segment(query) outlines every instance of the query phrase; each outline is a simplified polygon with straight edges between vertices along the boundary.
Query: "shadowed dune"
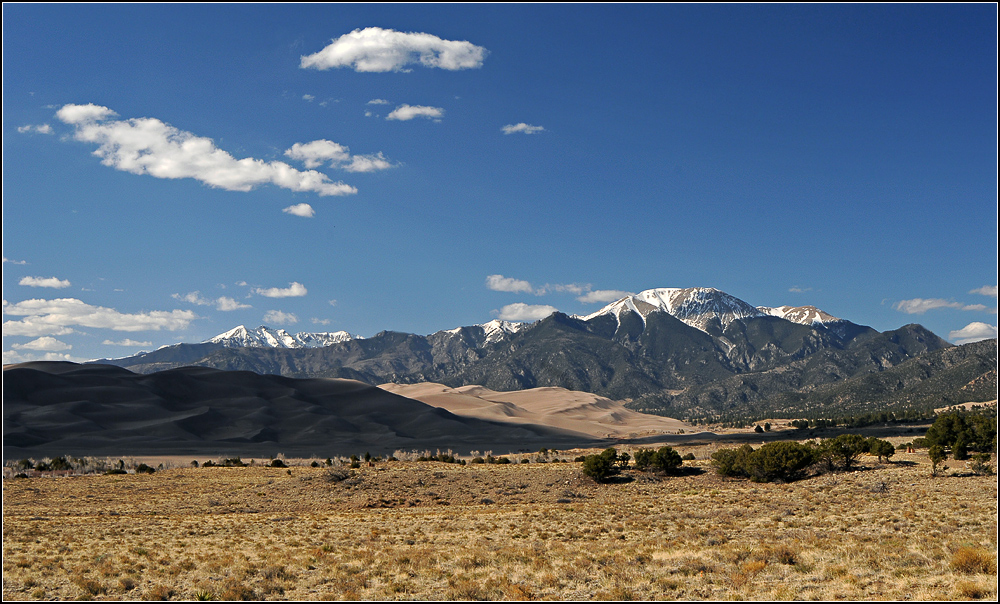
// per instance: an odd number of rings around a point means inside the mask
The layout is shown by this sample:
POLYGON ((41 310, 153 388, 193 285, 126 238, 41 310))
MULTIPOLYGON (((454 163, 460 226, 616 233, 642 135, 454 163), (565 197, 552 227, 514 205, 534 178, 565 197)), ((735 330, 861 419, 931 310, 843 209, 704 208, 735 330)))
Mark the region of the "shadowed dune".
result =
POLYGON ((498 392, 476 385, 452 388, 436 383, 415 384, 383 384, 379 388, 441 408, 464 417, 506 422, 514 424, 542 425, 573 432, 591 438, 631 438, 661 434, 675 434, 680 430, 689 430, 692 426, 675 419, 639 413, 625 408, 621 403, 594 394, 555 387, 545 387, 509 392, 498 392))
POLYGON ((463 416, 350 379, 295 379, 249 372, 187 367, 144 375, 108 365, 80 365, 63 362, 33 362, 3 367, 4 458, 73 455, 150 455, 197 454, 242 455, 342 455, 369 451, 376 454, 402 450, 436 448, 514 450, 541 445, 588 445, 596 440, 569 430, 520 422, 513 424, 463 416))

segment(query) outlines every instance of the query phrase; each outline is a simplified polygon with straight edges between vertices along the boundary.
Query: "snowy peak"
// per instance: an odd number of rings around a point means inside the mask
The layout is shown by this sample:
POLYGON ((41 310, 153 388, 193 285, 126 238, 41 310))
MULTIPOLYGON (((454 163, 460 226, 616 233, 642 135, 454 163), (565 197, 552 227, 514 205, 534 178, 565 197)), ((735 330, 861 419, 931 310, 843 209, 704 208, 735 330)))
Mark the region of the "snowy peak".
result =
POLYGON ((762 306, 756 308, 760 311, 765 314, 785 319, 797 323, 805 325, 826 324, 840 321, 842 320, 829 314, 813 306, 803 306, 799 307, 783 306, 775 308, 762 306))
POLYGON ((302 332, 292 335, 282 329, 273 329, 262 325, 250 331, 245 326, 241 325, 233 329, 205 341, 211 343, 218 343, 228 347, 277 348, 316 348, 360 338, 345 331, 314 333, 302 332))
POLYGON ((517 323, 495 319, 484 324, 476 325, 483 328, 486 337, 486 341, 490 343, 495 342, 510 334, 516 333, 525 327, 526 323, 517 323))
POLYGON ((583 317, 586 321, 598 316, 611 314, 620 319, 621 313, 628 311, 635 312, 645 319, 651 312, 662 311, 670 314, 687 324, 705 332, 710 321, 717 318, 724 327, 733 321, 753 317, 763 316, 763 312, 741 300, 714 288, 658 288, 643 291, 635 295, 623 298, 590 315, 583 317))

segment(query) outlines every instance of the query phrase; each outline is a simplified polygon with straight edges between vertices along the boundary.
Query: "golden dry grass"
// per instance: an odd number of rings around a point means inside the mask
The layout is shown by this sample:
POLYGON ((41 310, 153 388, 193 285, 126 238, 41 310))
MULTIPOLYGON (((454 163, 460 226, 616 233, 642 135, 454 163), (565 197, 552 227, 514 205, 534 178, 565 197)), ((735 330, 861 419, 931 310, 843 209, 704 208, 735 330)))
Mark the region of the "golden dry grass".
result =
MULTIPOLYGON (((405 599, 509 600, 558 599, 948 600, 997 598, 997 477, 951 476, 932 478, 925 454, 899 454, 890 465, 866 459, 867 471, 825 475, 790 484, 758 484, 720 479, 713 472, 660 479, 636 473, 631 483, 598 485, 582 475, 578 462, 497 466, 383 461, 339 482, 327 481, 327 468, 192 468, 163 470, 153 475, 95 476, 4 480, 3 599, 405 599)), ((700 459, 684 464, 708 468, 704 449, 691 448, 700 459)))

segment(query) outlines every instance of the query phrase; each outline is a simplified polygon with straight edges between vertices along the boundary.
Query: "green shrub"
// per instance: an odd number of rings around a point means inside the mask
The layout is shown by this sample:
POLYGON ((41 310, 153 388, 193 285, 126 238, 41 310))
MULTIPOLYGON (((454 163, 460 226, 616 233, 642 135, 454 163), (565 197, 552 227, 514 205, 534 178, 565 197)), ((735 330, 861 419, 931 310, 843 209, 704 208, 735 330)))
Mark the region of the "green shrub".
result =
POLYGON ((711 456, 711 465, 716 468, 717 473, 722 476, 733 477, 749 477, 747 469, 747 460, 754 450, 748 443, 737 449, 720 449, 714 452, 711 456))
POLYGON ((620 473, 617 451, 610 447, 600 454, 586 456, 583 461, 583 473, 598 482, 605 482, 611 477, 620 473))
POLYGON ((154 474, 155 469, 151 467, 144 463, 140 463, 136 468, 136 473, 154 474))
POLYGON ((886 461, 895 454, 895 447, 888 441, 872 437, 868 439, 868 453, 877 457, 881 461, 884 457, 886 461))
POLYGON ((754 482, 792 481, 804 477, 807 468, 813 464, 815 459, 814 451, 811 446, 792 441, 778 441, 763 445, 745 458, 745 471, 754 482))
POLYGON ((279 468, 287 468, 288 466, 280 459, 275 459, 270 462, 270 467, 279 468))

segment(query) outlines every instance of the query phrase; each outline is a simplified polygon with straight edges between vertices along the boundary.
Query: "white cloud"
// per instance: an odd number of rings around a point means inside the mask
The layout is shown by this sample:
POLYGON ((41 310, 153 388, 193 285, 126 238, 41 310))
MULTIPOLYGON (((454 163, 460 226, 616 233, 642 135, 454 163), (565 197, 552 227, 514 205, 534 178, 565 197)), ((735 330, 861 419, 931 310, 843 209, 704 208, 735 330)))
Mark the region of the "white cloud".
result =
POLYGON ((342 168, 349 172, 371 172, 391 168, 396 165, 388 161, 381 152, 375 154, 363 155, 354 155, 351 159, 351 163, 342 168))
POLYGON ((998 285, 985 285, 985 286, 972 290, 968 293, 973 294, 979 294, 994 297, 994 298, 998 297, 998 285))
POLYGON ((314 324, 321 325, 329 325, 332 321, 329 319, 327 319, 311 318, 311 322, 314 324))
POLYGON ((498 291, 520 293, 533 293, 533 288, 529 282, 513 278, 505 277, 496 273, 495 275, 489 275, 486 279, 486 284, 488 288, 494 291, 498 291))
POLYGON ((332 306, 336 306, 337 304, 337 300, 335 299, 331 299, 327 301, 332 306))
POLYGON ((315 168, 329 161, 330 167, 343 169, 350 172, 369 172, 395 167, 384 156, 381 152, 375 154, 350 156, 349 147, 324 139, 305 143, 296 143, 284 153, 287 157, 301 161, 308 168, 315 168))
POLYGON ((372 105, 385 105, 390 104, 388 100, 380 99, 376 98, 371 100, 367 102, 367 104, 372 105))
POLYGON ((297 216, 310 218, 314 216, 315 212, 311 205, 306 203, 300 203, 284 208, 282 212, 297 216))
POLYGON ((102 342, 103 345, 108 345, 128 347, 149 347, 153 345, 152 341, 138 341, 130 339, 125 339, 118 341, 114 341, 107 339, 102 342))
POLYGON ((53 128, 48 124, 43 124, 39 125, 27 125, 18 127, 17 130, 20 133, 36 132, 43 134, 53 134, 53 128))
POLYGON ((298 297, 307 295, 307 289, 301 284, 297 282, 291 282, 288 288, 266 288, 268 289, 258 288, 254 289, 254 293, 263 296, 273 298, 298 297))
POLYGON ((502 307, 499 312, 498 318, 502 320, 519 322, 534 321, 542 319, 557 311, 557 308, 547 305, 530 305, 523 303, 514 303, 502 307))
POLYGON ((195 291, 187 293, 183 296, 177 293, 171 295, 171 297, 175 299, 198 305, 211 305, 212 301, 200 296, 200 292, 195 291))
POLYGON ((9 263, 17 265, 26 265, 29 264, 25 261, 19 261, 8 259, 5 255, 2 259, 3 263, 9 263))
POLYGON ((38 351, 63 351, 72 349, 72 345, 66 343, 52 337, 44 336, 23 344, 12 344, 12 349, 22 349, 38 351))
POLYGON ((3 364, 10 364, 40 361, 61 361, 81 363, 88 359, 74 357, 68 354, 62 354, 54 352, 47 352, 42 355, 30 354, 25 354, 13 351, 3 351, 2 356, 2 360, 3 364))
POLYGON ((61 280, 55 277, 51 277, 47 278, 26 276, 19 281, 19 285, 34 287, 57 288, 55 289, 70 287, 71 285, 70 281, 66 280, 61 280))
POLYGON ((302 99, 311 102, 315 99, 315 95, 305 94, 302 97, 302 99))
POLYGON ((532 134, 538 132, 545 131, 544 127, 531 125, 522 122, 515 125, 506 125, 502 127, 502 130, 505 135, 516 133, 532 134))
POLYGON ((455 70, 481 67, 488 51, 467 41, 450 41, 425 33, 407 33, 373 27, 358 29, 333 40, 331 44, 314 54, 301 57, 300 68, 324 69, 350 67, 359 72, 376 72, 403 71, 407 65, 418 64, 427 67, 455 70))
POLYGON ((220 311, 230 311, 251 308, 251 305, 241 303, 230 297, 222 296, 215 301, 216 308, 220 311))
POLYGON ((386 120, 408 121, 418 117, 422 117, 437 120, 444 116, 444 109, 430 106, 413 106, 406 104, 399 106, 386 117, 386 120))
POLYGON ((300 192, 314 192, 322 196, 355 194, 357 189, 342 182, 334 182, 326 175, 313 170, 300 171, 283 162, 246 158, 238 160, 227 152, 217 148, 211 139, 180 130, 155 118, 138 118, 126 120, 111 119, 116 113, 107 108, 92 105, 66 105, 55 114, 59 119, 75 126, 74 138, 79 141, 99 144, 94 154, 102 159, 102 164, 123 171, 168 179, 193 178, 209 186, 234 191, 250 191, 257 185, 270 183, 282 188, 300 192))
POLYGON ((941 308, 952 308, 967 311, 977 311, 986 310, 985 306, 980 304, 968 305, 962 303, 940 299, 926 299, 917 298, 909 300, 903 300, 894 305, 893 309, 909 314, 922 314, 930 310, 941 308))
POLYGON ((795 286, 791 286, 788 291, 794 293, 803 293, 814 290, 810 287, 801 288, 803 287, 795 286))
POLYGON ((76 298, 63 298, 54 300, 32 299, 13 304, 3 301, 3 314, 26 317, 18 321, 7 321, 3 323, 3 335, 8 336, 22 336, 65 335, 73 332, 72 326, 108 329, 119 331, 157 331, 163 329, 174 331, 187 328, 197 315, 190 311, 175 310, 171 311, 152 311, 130 314, 120 312, 114 309, 89 305, 76 298))
POLYGON ((949 333, 948 339, 960 345, 998 337, 998 327, 992 325, 980 322, 972 322, 963 328, 949 333))
POLYGON ((292 313, 288 313, 278 310, 270 310, 263 316, 263 321, 266 323, 279 325, 294 324, 298 322, 298 319, 296 315, 292 313))
POLYGON ((607 303, 614 302, 631 294, 627 292, 619 290, 595 290, 589 292, 586 294, 577 298, 578 301, 585 303, 596 303, 600 302, 607 303))
POLYGON ((230 311, 242 309, 251 308, 250 305, 240 303, 234 299, 229 297, 223 296, 213 300, 202 297, 198 291, 194 291, 184 295, 176 294, 172 294, 172 298, 193 304, 205 306, 215 306, 217 310, 224 311, 230 311))

